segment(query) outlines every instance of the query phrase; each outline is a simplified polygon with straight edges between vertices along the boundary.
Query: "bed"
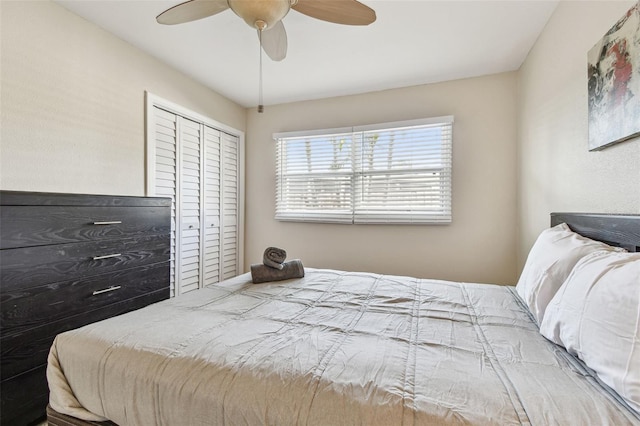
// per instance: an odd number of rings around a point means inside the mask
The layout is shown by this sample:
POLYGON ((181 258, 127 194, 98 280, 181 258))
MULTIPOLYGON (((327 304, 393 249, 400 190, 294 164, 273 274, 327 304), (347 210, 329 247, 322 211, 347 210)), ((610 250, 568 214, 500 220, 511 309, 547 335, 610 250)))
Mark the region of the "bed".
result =
MULTIPOLYGON (((58 335, 50 351, 47 375, 51 392, 48 419, 51 425, 90 424, 144 425, 301 424, 312 425, 351 424, 383 425, 462 424, 556 424, 639 425, 640 413, 629 398, 615 389, 601 372, 541 334, 538 318, 516 287, 442 281, 321 269, 306 269, 305 278, 254 285, 246 274, 171 300, 58 335)), ((632 252, 640 251, 640 216, 553 214, 551 224, 566 223, 576 232, 632 252)))

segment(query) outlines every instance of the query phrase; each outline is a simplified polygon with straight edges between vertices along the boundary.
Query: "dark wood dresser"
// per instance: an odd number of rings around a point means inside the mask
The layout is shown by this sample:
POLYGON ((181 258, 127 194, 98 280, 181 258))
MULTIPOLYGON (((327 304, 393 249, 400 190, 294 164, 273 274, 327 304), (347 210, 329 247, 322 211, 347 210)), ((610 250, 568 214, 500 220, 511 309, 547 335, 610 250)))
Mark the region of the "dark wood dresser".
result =
POLYGON ((146 306, 169 297, 170 262, 171 202, 170 198, 159 198, 0 191, 0 346, 1 356, 0 421, 2 425, 25 425, 44 416, 48 398, 46 363, 50 346, 55 336, 59 333, 146 306))

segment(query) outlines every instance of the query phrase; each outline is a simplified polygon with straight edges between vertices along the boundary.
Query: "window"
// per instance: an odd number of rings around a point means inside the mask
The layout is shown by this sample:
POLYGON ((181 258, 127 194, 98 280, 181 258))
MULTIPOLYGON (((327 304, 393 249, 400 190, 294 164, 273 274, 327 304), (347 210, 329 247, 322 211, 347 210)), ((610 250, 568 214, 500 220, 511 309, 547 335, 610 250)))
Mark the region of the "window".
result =
POLYGON ((277 144, 276 220, 301 221, 335 223, 377 223, 442 224, 451 222, 452 116, 339 129, 274 134, 277 144))

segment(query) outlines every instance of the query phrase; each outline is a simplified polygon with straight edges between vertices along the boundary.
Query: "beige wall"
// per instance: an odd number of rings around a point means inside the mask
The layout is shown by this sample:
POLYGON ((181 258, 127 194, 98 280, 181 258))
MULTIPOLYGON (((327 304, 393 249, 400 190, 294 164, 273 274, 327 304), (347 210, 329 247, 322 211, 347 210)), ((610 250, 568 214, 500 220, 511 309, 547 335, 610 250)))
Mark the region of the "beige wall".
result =
POLYGON ((519 72, 359 95, 268 107, 263 115, 250 112, 50 1, 1 2, 1 59, 0 188, 16 190, 144 195, 144 94, 145 90, 247 133, 247 187, 246 266, 259 260, 266 245, 281 245, 308 265, 483 282, 513 283, 528 251, 539 231, 548 225, 548 212, 559 210, 640 213, 640 141, 628 141, 599 152, 587 151, 586 53, 631 5, 631 1, 561 2, 519 72), (435 116, 454 114, 454 223, 449 226, 360 226, 283 223, 273 220, 275 184, 273 132, 346 126, 435 116))
POLYGON ((1 1, 1 79, 0 188, 7 190, 18 190, 133 195, 144 195, 144 96, 145 90, 242 131, 246 123, 246 110, 241 107, 56 4, 48 1, 1 1))
POLYGON ((529 250, 539 232, 549 225, 549 213, 553 211, 571 211, 625 213, 640 213, 640 140, 627 141, 598 152, 589 152, 587 138, 587 52, 635 2, 629 1, 578 2, 573 1, 560 3, 518 74, 518 113, 519 125, 518 162, 519 166, 518 185, 519 248, 518 265, 522 266, 529 250))
POLYGON ((367 271, 466 281, 492 282, 506 284, 515 282, 516 170, 516 73, 506 73, 485 77, 350 96, 266 107, 264 114, 248 111, 246 162, 246 222, 245 261, 247 265, 261 261, 264 248, 272 244, 285 248, 290 256, 301 258, 306 266, 367 271), (454 114, 453 223, 447 226, 391 226, 307 224, 274 221, 275 173, 275 142, 271 139, 274 132, 337 127, 440 116, 454 114))

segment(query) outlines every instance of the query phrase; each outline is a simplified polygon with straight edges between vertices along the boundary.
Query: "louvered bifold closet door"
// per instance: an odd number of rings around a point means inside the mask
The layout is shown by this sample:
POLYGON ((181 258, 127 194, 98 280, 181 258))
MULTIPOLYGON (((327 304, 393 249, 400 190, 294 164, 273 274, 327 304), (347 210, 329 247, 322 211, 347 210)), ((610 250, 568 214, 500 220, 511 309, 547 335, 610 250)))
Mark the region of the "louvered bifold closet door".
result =
POLYGON ((242 235, 240 197, 242 180, 239 176, 242 152, 240 136, 226 133, 196 114, 188 115, 174 110, 172 106, 154 105, 147 111, 150 121, 148 145, 147 174, 150 195, 172 197, 171 270, 171 296, 177 296, 238 275, 241 271, 241 239, 242 235))
POLYGON ((175 284, 176 262, 175 250, 176 244, 176 202, 177 190, 176 186, 177 160, 176 150, 177 130, 177 116, 154 106, 155 126, 154 125, 155 138, 155 157, 154 161, 155 173, 154 181, 155 195, 161 197, 169 197, 172 199, 171 212, 171 229, 170 244, 171 246, 170 293, 171 298, 175 295, 175 284))
POLYGON ((239 140, 237 136, 221 133, 222 153, 223 187, 221 208, 222 206, 222 226, 223 236, 221 249, 222 257, 222 278, 225 279, 236 276, 239 272, 239 267, 238 263, 239 255, 239 231, 238 227, 239 215, 238 207, 239 199, 239 140))
POLYGON ((202 261, 203 265, 203 285, 219 282, 221 277, 220 270, 220 197, 221 193, 220 176, 221 167, 220 148, 221 132, 204 125, 204 169, 203 178, 204 208, 202 261))
POLYGON ((201 259, 200 255, 201 245, 201 151, 201 124, 179 116, 178 123, 179 137, 180 141, 178 150, 181 163, 181 172, 179 190, 180 243, 179 264, 179 286, 178 295, 200 288, 201 268, 201 259))

